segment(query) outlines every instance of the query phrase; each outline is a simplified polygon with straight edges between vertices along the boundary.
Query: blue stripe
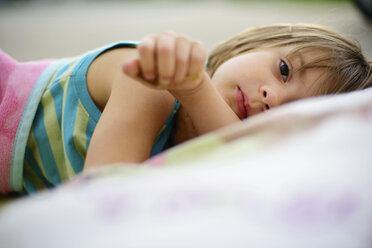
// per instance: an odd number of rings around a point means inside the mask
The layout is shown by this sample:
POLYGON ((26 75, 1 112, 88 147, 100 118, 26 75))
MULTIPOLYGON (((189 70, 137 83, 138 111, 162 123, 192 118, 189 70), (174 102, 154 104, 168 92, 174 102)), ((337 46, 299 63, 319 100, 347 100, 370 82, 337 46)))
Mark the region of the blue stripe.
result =
POLYGON ((34 128, 34 132, 38 135, 35 137, 37 144, 38 148, 41 155, 42 165, 45 171, 47 177, 53 185, 61 184, 61 180, 54 157, 52 151, 48 136, 46 130, 44 121, 44 112, 42 104, 40 104, 36 114, 39 118, 35 119, 34 128))
POLYGON ((25 177, 23 181, 24 183, 24 187, 27 193, 28 193, 32 194, 37 193, 37 189, 33 183, 26 178, 25 177))
POLYGON ((54 102, 54 107, 56 114, 60 130, 61 128, 62 109, 63 95, 63 90, 62 86, 58 83, 56 83, 50 88, 50 92, 53 98, 54 102))

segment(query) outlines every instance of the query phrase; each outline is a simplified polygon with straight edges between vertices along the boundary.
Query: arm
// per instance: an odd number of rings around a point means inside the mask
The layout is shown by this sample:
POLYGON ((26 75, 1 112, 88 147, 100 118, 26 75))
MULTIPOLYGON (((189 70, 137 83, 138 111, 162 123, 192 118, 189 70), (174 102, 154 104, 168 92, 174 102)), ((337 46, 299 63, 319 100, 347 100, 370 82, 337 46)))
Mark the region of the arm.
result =
POLYGON ((203 70, 206 56, 205 49, 200 43, 172 33, 164 33, 158 36, 148 36, 139 46, 139 50, 140 56, 138 60, 132 60, 127 63, 124 68, 125 73, 134 78, 136 78, 144 84, 166 89, 180 102, 191 118, 198 134, 203 134, 220 128, 235 122, 239 121, 239 118, 222 98, 213 84, 208 74, 203 70))
POLYGON ((169 90, 172 94, 182 105, 190 116, 199 135, 207 133, 236 122, 239 121, 239 118, 223 99, 211 81, 206 72, 203 73, 200 84, 195 89, 190 92, 186 92, 174 90, 169 90))
POLYGON ((92 64, 88 71, 87 78, 88 90, 93 99, 102 110, 102 115, 98 122, 90 143, 85 162, 84 170, 88 169, 92 166, 118 162, 141 162, 149 157, 155 137, 166 120, 173 106, 174 98, 166 91, 161 91, 147 87, 133 79, 122 73, 122 65, 123 61, 137 57, 137 49, 115 49, 105 53, 97 58, 92 64))

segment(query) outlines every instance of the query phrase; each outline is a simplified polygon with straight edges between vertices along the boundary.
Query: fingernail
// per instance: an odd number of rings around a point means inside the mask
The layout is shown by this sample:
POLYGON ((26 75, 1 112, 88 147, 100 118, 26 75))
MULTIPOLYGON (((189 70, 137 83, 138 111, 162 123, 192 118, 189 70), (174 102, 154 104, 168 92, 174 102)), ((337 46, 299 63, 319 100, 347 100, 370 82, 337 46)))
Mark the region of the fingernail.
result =
POLYGON ((168 79, 161 78, 163 79, 160 80, 161 84, 166 85, 168 85, 170 82, 170 80, 168 79))
POLYGON ((124 70, 126 71, 130 71, 131 69, 131 64, 129 63, 125 63, 124 66, 124 70))
POLYGON ((145 76, 146 80, 151 81, 153 81, 155 78, 154 74, 146 74, 145 76))

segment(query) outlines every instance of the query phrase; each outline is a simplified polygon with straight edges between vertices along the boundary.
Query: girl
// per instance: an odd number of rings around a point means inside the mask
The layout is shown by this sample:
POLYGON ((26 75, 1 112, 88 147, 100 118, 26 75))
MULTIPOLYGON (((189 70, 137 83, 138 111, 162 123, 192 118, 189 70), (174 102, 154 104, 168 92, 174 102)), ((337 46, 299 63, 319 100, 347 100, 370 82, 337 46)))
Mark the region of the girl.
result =
POLYGON ((2 110, 3 116, 17 116, 11 125, 18 127, 6 132, 5 124, 0 124, 3 145, 9 147, 1 154, 1 192, 19 191, 34 192, 40 189, 52 187, 91 167, 124 162, 139 163, 169 147, 291 101, 312 96, 352 91, 371 86, 371 63, 364 58, 358 45, 328 29, 319 26, 303 24, 289 25, 284 24, 252 28, 225 41, 212 51, 204 68, 206 53, 201 44, 186 37, 169 32, 146 37, 137 47, 135 43, 122 42, 88 53, 81 57, 50 62, 45 61, 34 64, 19 64, 4 55, 0 67, 2 72, 1 95, 2 102, 8 102, 7 112, 2 110), (19 73, 32 70, 22 82, 21 90, 19 73), (18 84, 16 92, 13 87, 18 84), (29 99, 21 101, 13 99, 29 99))

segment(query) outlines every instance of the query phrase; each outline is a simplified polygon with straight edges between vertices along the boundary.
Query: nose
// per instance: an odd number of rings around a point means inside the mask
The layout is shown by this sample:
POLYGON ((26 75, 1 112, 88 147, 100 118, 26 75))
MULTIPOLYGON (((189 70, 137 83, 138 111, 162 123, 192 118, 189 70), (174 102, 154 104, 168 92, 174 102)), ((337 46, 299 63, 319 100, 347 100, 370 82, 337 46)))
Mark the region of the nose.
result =
POLYGON ((278 92, 272 88, 268 86, 261 86, 260 91, 262 101, 264 105, 265 110, 267 110, 269 109, 277 106, 280 105, 279 99, 278 92))

